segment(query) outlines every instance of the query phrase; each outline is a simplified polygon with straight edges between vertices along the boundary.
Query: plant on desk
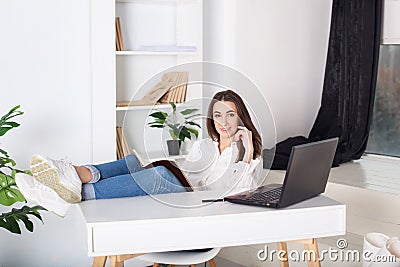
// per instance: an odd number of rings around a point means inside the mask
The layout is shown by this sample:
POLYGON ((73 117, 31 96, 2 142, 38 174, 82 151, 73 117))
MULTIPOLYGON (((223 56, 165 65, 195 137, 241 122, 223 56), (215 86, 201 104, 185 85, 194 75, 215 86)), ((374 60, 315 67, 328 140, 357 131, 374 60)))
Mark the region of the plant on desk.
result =
POLYGON ((168 127, 170 136, 171 136, 172 140, 167 140, 169 155, 178 155, 181 143, 185 141, 186 138, 191 140, 192 134, 198 139, 198 130, 194 127, 201 128, 201 126, 197 123, 193 121, 202 114, 196 113, 199 110, 195 108, 188 108, 183 110, 178 113, 177 112, 176 104, 173 102, 169 102, 172 108, 172 112, 170 114, 158 110, 148 115, 154 118, 154 121, 148 123, 149 126, 155 128, 163 128, 168 127))
MULTIPOLYGON (((15 175, 20 172, 30 174, 30 170, 20 170, 15 168, 16 164, 14 160, 10 158, 7 151, 0 149, 0 204, 6 206, 10 206, 17 202, 25 202, 25 199, 19 190, 15 182, 15 175)), ((34 227, 32 222, 28 216, 29 215, 35 216, 37 218, 42 221, 39 210, 45 210, 40 206, 29 207, 24 205, 21 209, 14 208, 9 212, 0 214, 0 227, 4 228, 13 233, 21 234, 21 230, 19 226, 18 222, 22 221, 28 231, 32 232, 34 227)), ((19 126, 20 124, 10 120, 14 117, 22 115, 24 113, 19 110, 20 106, 16 106, 10 110, 7 114, 0 118, 0 137, 4 136, 8 131, 19 126)))

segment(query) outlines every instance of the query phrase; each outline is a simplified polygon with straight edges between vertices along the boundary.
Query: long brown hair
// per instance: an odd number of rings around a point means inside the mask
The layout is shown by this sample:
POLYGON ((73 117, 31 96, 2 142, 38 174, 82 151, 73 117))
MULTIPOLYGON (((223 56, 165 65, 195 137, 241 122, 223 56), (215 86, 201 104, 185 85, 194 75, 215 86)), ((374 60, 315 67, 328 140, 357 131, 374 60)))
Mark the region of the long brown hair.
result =
MULTIPOLYGON (((252 138, 254 150, 253 155, 253 159, 257 158, 261 155, 262 145, 261 137, 254 125, 252 121, 249 113, 241 97, 237 94, 231 90, 225 90, 215 94, 208 108, 206 125, 209 136, 215 141, 220 141, 220 136, 217 131, 214 124, 213 117, 213 108, 215 103, 219 101, 229 101, 234 103, 237 109, 237 112, 240 119, 240 125, 245 127, 252 132, 252 138)), ((239 153, 238 160, 242 160, 245 152, 245 150, 241 140, 236 143, 238 143, 239 153)))

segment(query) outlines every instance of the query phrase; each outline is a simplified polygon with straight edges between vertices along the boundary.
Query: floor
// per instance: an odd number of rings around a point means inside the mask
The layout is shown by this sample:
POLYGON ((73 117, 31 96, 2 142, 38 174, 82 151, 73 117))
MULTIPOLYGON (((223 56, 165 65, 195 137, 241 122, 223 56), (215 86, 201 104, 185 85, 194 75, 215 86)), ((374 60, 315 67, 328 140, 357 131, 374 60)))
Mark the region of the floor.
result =
POLYGON ((372 155, 367 154, 360 159, 349 163, 341 164, 339 168, 332 168, 329 180, 331 182, 359 187, 367 189, 400 195, 400 158, 372 155))

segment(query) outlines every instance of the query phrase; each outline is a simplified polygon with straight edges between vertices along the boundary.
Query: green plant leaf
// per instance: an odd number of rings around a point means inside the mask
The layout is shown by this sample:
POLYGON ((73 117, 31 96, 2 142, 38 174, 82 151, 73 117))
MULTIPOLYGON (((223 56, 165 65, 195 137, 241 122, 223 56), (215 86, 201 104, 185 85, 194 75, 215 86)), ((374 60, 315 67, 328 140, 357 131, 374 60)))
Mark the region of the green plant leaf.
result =
POLYGON ((22 111, 18 111, 16 110, 20 108, 20 105, 16 105, 18 106, 13 107, 8 113, 0 118, 0 125, 1 125, 6 121, 16 116, 22 115, 23 113, 22 111))
POLYGON ((176 124, 166 123, 167 126, 174 130, 177 129, 176 124))
POLYGON ((166 126, 156 124, 154 125, 150 125, 151 128, 163 128, 166 126))
POLYGON ((40 206, 29 207, 24 205, 22 208, 18 209, 13 208, 11 212, 0 214, 0 227, 4 228, 13 233, 21 234, 21 230, 18 222, 21 221, 23 222, 25 227, 28 231, 32 232, 34 228, 33 222, 30 219, 28 215, 32 215, 38 219, 43 223, 42 217, 40 215, 39 210, 47 210, 40 206))
POLYGON ((17 202, 24 202, 25 200, 24 196, 22 195, 17 186, 14 178, 17 171, 13 169, 11 176, 10 175, 0 174, 0 204, 7 206, 9 206, 17 202))
POLYGON ((196 127, 200 128, 202 127, 198 124, 192 121, 185 121, 185 123, 195 126, 198 126, 196 127))
POLYGON ((164 119, 155 118, 154 121, 148 123, 148 125, 158 124, 163 125, 164 125, 166 120, 164 119))
POLYGON ((156 112, 155 112, 151 114, 149 114, 149 116, 159 119, 165 120, 168 116, 168 114, 164 112, 158 111, 156 112))
POLYGON ((8 152, 2 149, 0 149, 0 153, 4 155, 4 157, 9 157, 8 152))
POLYGON ((197 139, 198 137, 198 130, 191 128, 187 128, 188 131, 194 134, 197 139))
POLYGON ((0 136, 1 136, 5 135, 6 132, 12 129, 11 127, 0 127, 0 136))
POLYGON ((200 109, 194 108, 192 109, 186 109, 180 112, 181 114, 186 115, 190 114, 199 110, 200 109))
POLYGON ((170 135, 173 140, 177 140, 178 138, 175 134, 173 129, 170 129, 169 131, 170 135))
POLYGON ((11 163, 12 166, 15 166, 16 164, 14 160, 8 157, 0 157, 0 168, 3 167, 8 164, 11 163))
POLYGON ((29 220, 29 218, 26 214, 22 214, 22 213, 20 214, 16 214, 15 217, 16 217, 24 223, 26 229, 31 232, 33 231, 33 222, 29 220))
POLYGON ((16 109, 20 108, 20 106, 18 105, 13 108, 5 115, 0 118, 0 136, 6 135, 5 134, 5 133, 14 128, 19 126, 21 124, 17 124, 19 123, 8 121, 12 118, 23 114, 23 112, 16 109))
POLYGON ((147 124, 150 126, 153 125, 157 125, 163 127, 161 128, 165 127, 165 123, 162 123, 160 122, 155 121, 147 124))
POLYGON ((186 127, 185 126, 181 128, 179 132, 179 140, 184 141, 185 139, 186 138, 191 139, 191 137, 190 133, 186 127))
POLYGON ((169 102, 173 109, 173 113, 175 113, 176 109, 176 104, 173 102, 169 102))
POLYGON ((7 229, 13 233, 21 234, 21 231, 16 218, 12 216, 7 216, 9 217, 5 217, 3 221, 2 219, 0 222, 0 227, 3 227, 7 229))
POLYGON ((5 121, 6 119, 4 118, 8 118, 12 115, 16 113, 13 112, 19 113, 21 113, 17 115, 20 115, 24 113, 21 111, 15 111, 20 108, 20 105, 18 105, 16 106, 11 109, 10 110, 9 112, 0 119, 0 121, 4 119, 5 121))
POLYGON ((15 122, 14 122, 7 121, 3 123, 3 125, 7 125, 13 127, 14 128, 20 126, 20 124, 15 122))

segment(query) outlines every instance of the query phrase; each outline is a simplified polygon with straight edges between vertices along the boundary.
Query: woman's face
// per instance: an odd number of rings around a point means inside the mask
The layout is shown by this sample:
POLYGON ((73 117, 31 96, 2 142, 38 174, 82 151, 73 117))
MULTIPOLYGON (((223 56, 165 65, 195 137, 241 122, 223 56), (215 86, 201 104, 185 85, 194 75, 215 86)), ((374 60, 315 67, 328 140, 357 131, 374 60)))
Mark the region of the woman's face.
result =
POLYGON ((237 107, 233 102, 229 101, 217 101, 213 107, 213 113, 212 113, 214 125, 217 131, 221 138, 232 138, 238 130, 239 120, 240 119, 237 113, 237 107))

